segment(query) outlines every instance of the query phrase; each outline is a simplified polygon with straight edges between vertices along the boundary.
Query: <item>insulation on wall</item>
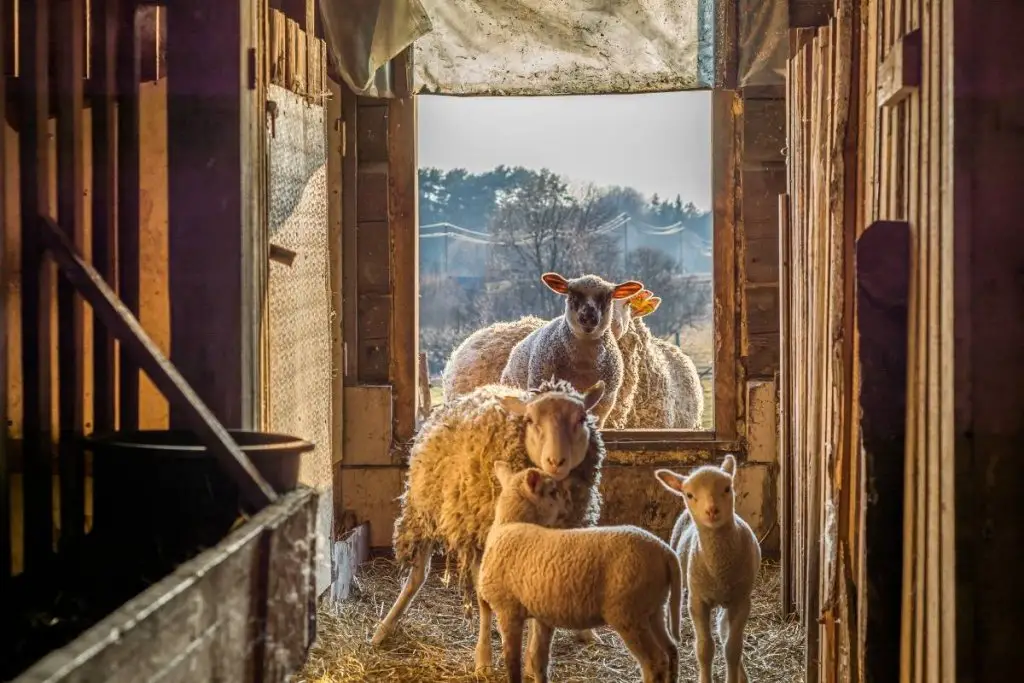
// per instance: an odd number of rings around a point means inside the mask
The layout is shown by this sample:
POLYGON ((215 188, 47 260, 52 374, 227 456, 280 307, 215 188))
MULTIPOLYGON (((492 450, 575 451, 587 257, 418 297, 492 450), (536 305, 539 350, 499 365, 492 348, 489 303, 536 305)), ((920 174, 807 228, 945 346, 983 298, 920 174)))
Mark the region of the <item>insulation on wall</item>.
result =
POLYGON ((318 592, 327 588, 330 578, 330 560, 326 548, 331 536, 332 505, 331 444, 331 312, 327 239, 328 231, 325 143, 323 109, 280 87, 271 84, 267 97, 276 104, 276 116, 269 142, 269 243, 297 253, 291 265, 271 262, 269 280, 269 329, 270 345, 269 392, 269 429, 307 439, 316 445, 315 450, 303 457, 299 480, 321 491, 318 537, 320 560, 317 581, 318 592))

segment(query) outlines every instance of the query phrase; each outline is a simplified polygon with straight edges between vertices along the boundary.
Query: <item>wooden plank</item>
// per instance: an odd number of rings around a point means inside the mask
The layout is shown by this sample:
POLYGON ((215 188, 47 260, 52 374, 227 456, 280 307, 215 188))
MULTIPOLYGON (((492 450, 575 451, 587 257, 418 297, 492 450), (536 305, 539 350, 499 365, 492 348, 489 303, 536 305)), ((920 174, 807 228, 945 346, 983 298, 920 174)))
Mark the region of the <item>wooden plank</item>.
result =
POLYGON ((255 506, 261 507, 276 500, 276 495, 210 410, 146 333, 137 320, 118 298, 92 266, 86 262, 60 228, 51 221, 44 218, 38 225, 37 231, 64 274, 73 284, 81 296, 92 306, 94 313, 111 331, 134 362, 141 366, 168 401, 188 418, 188 427, 194 431, 227 471, 236 481, 249 502, 255 506))
MULTIPOLYGON (((331 81, 328 85, 330 97, 326 100, 324 116, 327 144, 328 250, 332 318, 331 333, 332 379, 331 421, 332 463, 338 463, 343 459, 344 421, 344 344, 343 273, 344 264, 343 199, 344 186, 343 182, 344 146, 341 87, 331 81)), ((336 501, 340 494, 335 490, 336 501)))
POLYGON ((342 275, 343 313, 343 356, 345 387, 358 383, 359 371, 358 315, 351 315, 358 307, 358 293, 357 274, 359 263, 357 247, 357 225, 359 218, 357 207, 360 188, 357 151, 358 109, 355 95, 347 86, 336 82, 341 92, 342 119, 341 142, 344 151, 342 162, 342 241, 343 263, 342 275))
POLYGON ((47 263, 37 224, 40 218, 52 214, 50 195, 50 134, 48 121, 50 112, 49 53, 50 1, 21 4, 19 19, 20 116, 21 238, 21 298, 22 328, 23 420, 24 569, 29 573, 46 562, 53 550, 53 435, 51 306, 54 293, 54 274, 52 265, 47 263))
POLYGON ((297 669, 308 648, 308 621, 315 594, 301 574, 312 576, 315 536, 302 535, 316 515, 317 493, 302 487, 260 512, 217 545, 178 567, 173 573, 134 598, 65 647, 46 656, 17 679, 20 683, 85 683, 98 680, 120 683, 149 680, 185 683, 200 680, 283 680, 297 669), (297 629, 300 633, 281 633, 284 624, 297 629))
POLYGON ((918 28, 901 37, 892 46, 879 67, 877 91, 877 99, 879 108, 893 108, 919 89, 921 82, 921 49, 921 33, 918 28))
POLYGON ((870 488, 865 516, 866 595, 869 602, 866 608, 866 635, 870 645, 865 652, 865 674, 872 680, 898 680, 900 668, 900 615, 905 587, 900 573, 893 571, 892 558, 901 556, 903 545, 902 527, 892 523, 904 515, 904 482, 907 391, 904 384, 892 379, 906 376, 910 270, 910 227, 904 222, 881 221, 872 224, 857 241, 858 329, 860 337, 862 434, 867 463, 867 484, 870 488))
POLYGON ((336 574, 332 586, 331 598, 333 602, 340 603, 349 599, 357 570, 360 565, 369 559, 369 542, 370 532, 368 523, 363 523, 350 530, 338 541, 334 544, 333 565, 336 574))
POLYGON ((713 167, 712 172, 715 237, 713 244, 714 300, 716 313, 715 336, 715 385, 714 389, 716 438, 725 442, 737 438, 737 416, 739 408, 740 369, 737 362, 738 348, 736 332, 737 324, 735 279, 736 275, 735 247, 738 216, 734 189, 738 180, 742 149, 741 102, 737 93, 730 91, 716 91, 712 96, 713 167))
POLYGON ((281 87, 286 87, 286 77, 285 79, 287 56, 287 20, 284 14, 276 10, 272 10, 270 18, 270 34, 268 52, 268 59, 270 66, 270 82, 281 87))
MULTIPOLYGON (((794 455, 792 451, 792 408, 793 404, 792 357, 792 292, 790 199, 788 194, 778 194, 780 273, 780 368, 776 381, 779 410, 778 433, 778 458, 780 471, 779 506, 781 583, 780 596, 780 617, 787 618, 796 613, 793 558, 795 529, 794 509, 794 455)), ((793 111, 787 110, 788 123, 791 127, 793 111)), ((791 81, 792 67, 790 63, 789 72, 791 81)))
POLYGON ((360 163, 374 164, 388 162, 388 125, 389 107, 386 103, 372 106, 359 106, 359 128, 356 132, 357 138, 358 159, 360 163))
MULTIPOLYGON (((57 108, 58 215, 68 238, 80 252, 84 252, 85 240, 84 207, 84 143, 83 118, 86 16, 85 0, 58 0, 54 5, 55 43, 58 47, 56 56, 57 108)), ((58 350, 60 439, 59 446, 61 546, 68 547, 81 541, 85 533, 85 486, 84 455, 79 442, 84 430, 84 337, 82 304, 70 282, 62 277, 58 284, 58 350)))
MULTIPOLYGON (((12 570, 11 505, 11 484, 10 479, 11 461, 7 438, 8 410, 8 338, 9 334, 7 296, 0 296, 0 319, 3 323, 3 328, 0 332, 0 425, 4 426, 0 438, 0 589, 4 588, 12 570)), ((6 166, 7 74, 13 63, 8 52, 10 31, 0 28, 0 132, 0 162, 6 166)), ((6 209, 6 174, 0 180, 0 292, 8 292, 10 280, 8 245, 8 231, 12 232, 18 228, 8 223, 6 209)), ((12 26, 13 22, 8 17, 9 3, 3 2, 0 6, 0 16, 4 27, 12 26)))
MULTIPOLYGON (((140 311, 140 206, 139 85, 141 77, 135 21, 135 5, 125 2, 120 5, 122 33, 118 35, 116 59, 117 103, 117 255, 118 297, 136 318, 140 311)), ((126 354, 122 345, 118 352, 119 429, 125 431, 137 429, 139 425, 139 403, 140 381, 139 368, 126 354)))
POLYGON ((744 100, 743 131, 743 168, 758 168, 765 164, 782 164, 785 159, 783 154, 786 146, 785 133, 785 100, 744 100))
POLYGON ((286 19, 285 44, 285 75, 284 80, 286 88, 295 93, 305 93, 305 40, 296 22, 290 19, 286 19))
MULTIPOLYGON (((117 166, 116 47, 118 28, 118 0, 90 0, 91 59, 92 141, 92 200, 91 205, 92 261, 105 281, 113 287, 116 281, 117 190, 118 176, 117 166)), ((113 337, 104 326, 93 324, 93 430, 99 433, 112 432, 116 427, 115 348, 113 337)))
POLYGON ((777 334, 779 330, 779 290, 777 284, 757 286, 747 286, 745 290, 747 304, 748 326, 750 334, 772 333, 777 334))
MULTIPOLYGON (((258 419, 262 390, 259 358, 262 339, 261 313, 266 291, 267 244, 264 229, 265 190, 260 180, 265 162, 263 147, 266 121, 260 91, 244 88, 246 55, 253 48, 258 27, 251 2, 208 3, 202 0, 178 0, 169 9, 168 61, 177 76, 168 80, 169 240, 168 274, 171 321, 171 356, 179 370, 223 424, 250 429, 258 419), (224 64, 212 70, 210 64, 224 64)), ((171 410, 171 425, 190 419, 171 410)))
POLYGON ((391 448, 393 440, 393 393, 391 385, 349 387, 345 389, 345 401, 348 408, 345 417, 345 439, 344 443, 345 465, 392 465, 391 448))

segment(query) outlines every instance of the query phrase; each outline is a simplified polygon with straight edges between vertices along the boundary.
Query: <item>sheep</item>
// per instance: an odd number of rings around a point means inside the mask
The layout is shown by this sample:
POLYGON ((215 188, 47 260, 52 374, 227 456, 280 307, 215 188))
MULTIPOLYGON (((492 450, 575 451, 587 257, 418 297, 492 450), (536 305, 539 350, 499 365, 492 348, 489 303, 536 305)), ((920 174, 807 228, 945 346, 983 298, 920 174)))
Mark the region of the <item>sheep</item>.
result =
MULTIPOLYGON (((629 330, 620 341, 625 360, 636 364, 636 374, 635 387, 629 412, 621 420, 623 427, 659 429, 672 428, 676 423, 671 372, 664 355, 655 344, 655 338, 641 316, 634 315, 629 330)), ((661 298, 651 296, 639 306, 646 316, 653 312, 660 306, 661 298)))
POLYGON ((513 347, 530 333, 544 325, 546 321, 535 316, 526 316, 515 321, 495 323, 475 331, 456 347, 449 358, 442 374, 444 400, 449 401, 487 384, 498 384, 510 352, 513 347))
POLYGON ((600 380, 605 382, 605 394, 595 409, 599 429, 603 426, 618 397, 623 378, 622 355, 609 329, 612 319, 611 307, 614 300, 628 298, 643 289, 642 283, 631 280, 616 285, 594 275, 585 275, 569 281, 557 273, 546 273, 541 280, 553 291, 566 297, 565 312, 533 332, 513 347, 501 378, 501 383, 525 389, 532 388, 549 377, 568 381, 579 389, 600 380))
POLYGON ((670 395, 673 402, 673 417, 671 426, 678 429, 697 430, 702 426, 704 406, 704 395, 702 383, 693 360, 677 346, 663 339, 653 338, 653 343, 664 359, 668 369, 672 389, 670 395))
MULTIPOLYGON (((456 559, 459 577, 467 596, 474 579, 493 516, 498 487, 492 472, 492 462, 500 460, 519 470, 532 463, 568 485, 572 504, 558 524, 568 527, 596 524, 600 513, 600 470, 606 451, 592 411, 605 390, 602 381, 580 393, 565 381, 548 381, 528 392, 500 385, 487 385, 436 408, 417 434, 411 449, 405 489, 401 497, 401 513, 394 526, 393 543, 397 563, 411 570, 394 605, 374 633, 371 643, 378 646, 393 630, 426 579, 434 550, 440 546, 456 559)), ((591 633, 577 633, 578 638, 595 639, 591 633)))
MULTIPOLYGON (((554 479, 533 467, 514 473, 507 463, 497 461, 493 466, 502 488, 495 510, 494 524, 488 535, 480 571, 477 596, 481 615, 481 634, 488 633, 492 610, 498 617, 508 678, 513 683, 521 681, 521 644, 524 619, 532 618, 531 636, 537 646, 530 649, 526 670, 540 683, 548 681, 550 646, 553 628, 589 628, 612 625, 642 667, 644 683, 675 681, 677 677, 682 574, 679 559, 668 544, 646 530, 633 526, 602 527, 585 529, 550 529, 566 502, 554 479), (672 631, 666 628, 665 603, 672 631)), ((489 642, 478 644, 478 650, 491 651, 489 642)))
POLYGON ((630 418, 633 413, 640 370, 641 355, 638 349, 639 337, 634 328, 634 322, 656 310, 661 300, 653 296, 650 290, 644 289, 628 299, 614 301, 612 307, 613 316, 610 328, 613 336, 617 341, 623 360, 623 379, 617 400, 608 417, 606 424, 612 428, 618 429, 630 427, 630 418))
POLYGON ((751 610, 751 594, 761 560, 760 546, 750 526, 735 513, 734 482, 736 462, 732 454, 725 456, 721 467, 703 466, 686 476, 662 468, 654 474, 665 488, 684 499, 685 509, 677 520, 671 536, 671 544, 679 556, 687 582, 689 614, 694 627, 700 683, 711 683, 711 669, 714 652, 710 622, 710 611, 716 607, 724 608, 719 616, 718 631, 725 648, 727 683, 745 683, 748 679, 742 658, 743 634, 751 610))

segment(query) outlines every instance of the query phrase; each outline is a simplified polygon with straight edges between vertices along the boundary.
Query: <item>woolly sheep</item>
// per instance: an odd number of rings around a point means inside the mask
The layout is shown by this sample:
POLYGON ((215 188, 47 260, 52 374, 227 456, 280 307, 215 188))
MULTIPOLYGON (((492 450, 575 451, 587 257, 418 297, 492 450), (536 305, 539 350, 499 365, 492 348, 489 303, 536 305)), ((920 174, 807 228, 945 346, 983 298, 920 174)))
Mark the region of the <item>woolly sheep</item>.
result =
POLYGON ((594 275, 586 275, 569 280, 556 273, 546 273, 541 280, 553 291, 566 297, 565 312, 528 335, 513 348, 501 377, 501 383, 525 389, 531 388, 550 378, 566 380, 579 389, 602 379, 605 384, 605 394, 595 409, 599 428, 603 426, 618 397, 623 378, 623 357, 609 329, 612 321, 612 302, 617 299, 626 299, 643 289, 642 283, 631 281, 614 284, 594 275))
MULTIPOLYGON (((636 382, 630 411, 622 421, 625 428, 671 429, 675 424, 675 404, 670 370, 663 354, 655 345, 656 339, 645 322, 638 316, 631 321, 629 330, 620 342, 625 358, 629 357, 636 365, 636 382)), ((661 298, 651 296, 643 305, 652 312, 660 305, 661 298)))
POLYGON ((700 683, 711 683, 711 669, 714 652, 710 622, 710 611, 716 607, 724 608, 719 617, 719 634, 725 648, 727 683, 746 683, 747 676, 742 656, 744 630, 751 610, 751 594, 761 560, 759 543, 749 525, 735 513, 734 480, 736 461, 732 455, 726 455, 721 467, 703 466, 686 476, 664 469, 656 470, 656 478, 672 493, 683 498, 686 507, 678 519, 672 532, 671 543, 680 558, 688 589, 688 609, 694 627, 700 683))
POLYGON ((694 430, 701 428, 704 408, 704 394, 700 378, 693 360, 677 346, 663 339, 653 338, 653 344, 662 355, 669 372, 669 376, 672 389, 670 395, 673 402, 673 413, 672 428, 694 430))
MULTIPOLYGON (((667 544, 648 531, 632 526, 602 527, 586 529, 548 529, 566 503, 554 479, 532 467, 514 474, 506 463, 496 462, 493 467, 502 487, 496 507, 494 524, 488 536, 479 575, 478 598, 481 615, 481 636, 489 640, 491 612, 497 613, 509 681, 521 682, 522 629, 525 618, 532 617, 531 638, 535 643, 529 654, 526 671, 541 683, 547 682, 552 628, 589 628, 612 625, 641 666, 645 683, 675 681, 678 674, 678 647, 681 600, 681 568, 677 556, 667 544), (666 628, 665 607, 667 602, 671 632, 666 628)), ((478 655, 490 656, 490 642, 478 643, 478 655)))
POLYGON ((500 383, 501 375, 513 347, 533 331, 544 325, 546 321, 535 316, 527 316, 511 322, 497 322, 475 331, 456 347, 449 358, 442 375, 444 400, 449 401, 484 385, 500 383))
POLYGON ((436 408, 417 434, 412 445, 404 493, 401 498, 401 513, 395 524, 393 542, 397 563, 411 571, 394 605, 375 632, 371 643, 380 644, 393 630, 426 579, 432 554, 439 546, 456 559, 463 589, 471 586, 493 518, 498 489, 491 465, 496 461, 506 461, 514 470, 536 465, 568 486, 572 503, 558 524, 568 527, 596 524, 600 511, 599 480, 605 448, 591 411, 600 400, 605 388, 600 381, 583 393, 562 381, 550 381, 529 392, 503 386, 487 385, 436 408))
POLYGON ((613 319, 611 325, 612 334, 616 338, 623 361, 623 379, 617 400, 608 417, 606 424, 612 428, 617 429, 633 427, 631 423, 638 391, 641 359, 637 326, 641 324, 640 319, 654 312, 660 304, 660 299, 647 289, 643 289, 635 295, 626 300, 618 300, 613 303, 613 319))

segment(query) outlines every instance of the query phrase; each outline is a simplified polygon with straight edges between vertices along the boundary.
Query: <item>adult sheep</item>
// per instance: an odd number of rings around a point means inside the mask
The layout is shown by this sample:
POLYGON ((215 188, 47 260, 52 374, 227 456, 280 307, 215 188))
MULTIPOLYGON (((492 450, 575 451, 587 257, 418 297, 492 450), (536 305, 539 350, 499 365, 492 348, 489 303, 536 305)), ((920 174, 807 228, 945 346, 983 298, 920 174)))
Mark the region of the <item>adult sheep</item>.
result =
MULTIPOLYGON (((492 464, 506 461, 515 472, 533 465, 558 480, 570 494, 571 504, 557 525, 566 528, 596 525, 600 512, 599 481, 605 448, 592 411, 605 393, 602 381, 580 393, 570 383, 553 379, 528 392, 501 385, 487 385, 438 407, 421 427, 411 448, 406 485, 401 501, 401 513, 395 524, 393 542, 397 563, 410 570, 400 594, 371 639, 377 646, 392 632, 428 576, 431 557, 439 547, 456 560, 460 582, 465 589, 474 584, 486 538, 494 518, 495 503, 501 489, 492 464)), ((593 638, 587 631, 579 634, 580 638, 593 638)))
POLYGON ((700 377, 693 360, 676 345, 659 338, 652 338, 653 345, 661 355, 668 370, 671 389, 670 394, 673 405, 673 418, 670 426, 677 429, 698 430, 702 426, 704 406, 704 393, 700 377))
POLYGON ((454 349, 445 366, 442 376, 442 382, 445 401, 450 401, 481 386, 500 383, 500 378, 512 348, 533 331, 543 326, 547 321, 535 316, 524 316, 518 320, 506 322, 496 322, 473 332, 454 349))
POLYGON ((612 306, 615 300, 628 299, 644 289, 641 282, 631 281, 614 284, 594 275, 585 275, 569 280, 556 273, 545 273, 541 280, 553 291, 566 297, 564 313, 528 335, 513 348, 501 377, 501 383, 525 389, 531 388, 550 378, 564 379, 578 389, 592 385, 599 380, 604 382, 605 389, 603 397, 595 409, 598 420, 598 427, 602 427, 615 404, 623 381, 623 361, 621 352, 610 330, 613 317, 612 306))

